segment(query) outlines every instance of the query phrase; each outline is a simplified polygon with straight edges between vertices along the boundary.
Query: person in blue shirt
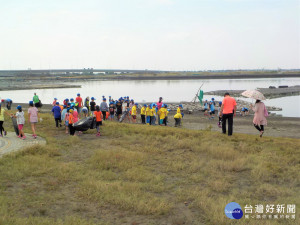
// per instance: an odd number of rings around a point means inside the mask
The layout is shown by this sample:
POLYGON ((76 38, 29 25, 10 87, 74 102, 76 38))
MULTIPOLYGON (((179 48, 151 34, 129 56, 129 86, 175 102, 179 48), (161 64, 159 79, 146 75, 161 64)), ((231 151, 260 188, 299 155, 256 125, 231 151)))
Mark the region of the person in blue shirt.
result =
POLYGON ((214 106, 216 106, 215 99, 213 98, 211 98, 211 102, 212 102, 214 106))
POLYGON ((215 113, 215 103, 212 101, 211 100, 209 104, 210 110, 210 118, 208 119, 212 119, 215 117, 213 116, 215 113))
POLYGON ((7 99, 5 100, 6 104, 7 110, 11 110, 12 102, 12 100, 11 99, 7 99))
POLYGON ((55 105, 52 109, 52 113, 53 113, 57 129, 59 125, 60 127, 62 126, 61 123, 61 113, 62 111, 60 105, 59 107, 59 102, 56 102, 56 107, 55 105))
POLYGON ((241 116, 244 116, 249 114, 249 109, 247 107, 243 107, 240 112, 241 116))
POLYGON ((203 109, 204 113, 204 116, 208 116, 208 108, 209 104, 207 100, 205 100, 204 105, 204 111, 203 109))

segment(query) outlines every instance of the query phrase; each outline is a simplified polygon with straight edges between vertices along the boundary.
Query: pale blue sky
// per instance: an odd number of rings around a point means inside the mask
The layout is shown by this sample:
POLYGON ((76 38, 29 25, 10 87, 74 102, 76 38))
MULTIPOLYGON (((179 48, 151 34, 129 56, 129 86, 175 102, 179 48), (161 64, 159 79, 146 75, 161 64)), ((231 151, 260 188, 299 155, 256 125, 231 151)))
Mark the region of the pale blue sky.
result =
POLYGON ((0 69, 17 69, 82 68, 158 69, 165 70, 196 70, 215 69, 300 68, 300 0, 117 0, 0 0, 0 69))

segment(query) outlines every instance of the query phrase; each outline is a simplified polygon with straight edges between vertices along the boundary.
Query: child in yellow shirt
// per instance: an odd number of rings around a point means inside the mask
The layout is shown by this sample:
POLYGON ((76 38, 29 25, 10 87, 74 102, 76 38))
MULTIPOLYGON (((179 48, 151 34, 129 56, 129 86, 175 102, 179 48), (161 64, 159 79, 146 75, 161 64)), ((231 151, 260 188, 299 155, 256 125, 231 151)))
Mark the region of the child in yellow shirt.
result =
POLYGON ((146 115, 146 109, 147 105, 145 103, 144 105, 141 109, 141 118, 142 124, 145 124, 146 122, 146 118, 145 113, 146 115))
POLYGON ((133 123, 136 123, 136 119, 137 111, 138 103, 135 103, 133 107, 132 105, 131 114, 133 123))
POLYGON ((177 113, 174 115, 175 123, 175 127, 182 125, 181 124, 182 114, 181 113, 177 113))
POLYGON ((160 122, 159 123, 161 127, 164 123, 166 126, 166 122, 165 120, 167 112, 166 104, 163 104, 162 107, 158 112, 159 118, 160 118, 160 122))
POLYGON ((182 104, 180 104, 177 109, 177 113, 181 113, 181 109, 183 109, 183 108, 182 104))

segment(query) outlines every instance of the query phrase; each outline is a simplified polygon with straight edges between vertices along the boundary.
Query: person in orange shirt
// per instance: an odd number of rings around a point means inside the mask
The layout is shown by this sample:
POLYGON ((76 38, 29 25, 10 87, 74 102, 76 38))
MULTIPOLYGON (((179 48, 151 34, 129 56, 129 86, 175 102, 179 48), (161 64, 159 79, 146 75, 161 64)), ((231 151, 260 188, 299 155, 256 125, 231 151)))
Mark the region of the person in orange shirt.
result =
POLYGON ((69 126, 70 135, 74 136, 75 132, 75 130, 73 126, 74 122, 73 109, 70 109, 69 112, 69 122, 68 126, 69 126))
POLYGON ((82 106, 83 106, 82 102, 82 98, 81 98, 79 93, 78 92, 76 99, 77 104, 78 102, 78 113, 81 113, 82 106))
POLYGON ((102 123, 103 115, 101 111, 100 112, 100 108, 97 104, 96 108, 96 112, 95 110, 94 113, 93 117, 97 118, 96 119, 96 126, 97 132, 96 136, 101 136, 100 131, 100 126, 102 123))
POLYGON ((236 108, 237 104, 234 98, 230 96, 230 95, 227 91, 224 96, 224 97, 220 111, 220 117, 222 114, 222 130, 223 134, 226 134, 226 120, 228 120, 228 136, 231 136, 233 132, 233 116, 236 116, 236 108))

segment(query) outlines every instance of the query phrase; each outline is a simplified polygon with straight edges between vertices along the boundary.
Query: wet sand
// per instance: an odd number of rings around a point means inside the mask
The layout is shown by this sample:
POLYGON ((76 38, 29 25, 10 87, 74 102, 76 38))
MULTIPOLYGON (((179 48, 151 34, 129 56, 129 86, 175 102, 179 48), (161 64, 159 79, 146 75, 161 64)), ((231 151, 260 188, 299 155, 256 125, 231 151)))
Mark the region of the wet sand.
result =
MULTIPOLYGON (((288 117, 272 116, 267 117, 268 124, 265 128, 264 136, 283 137, 295 138, 300 139, 300 118, 288 117)), ((203 115, 204 114, 199 112, 194 114, 189 115, 185 115, 183 119, 183 127, 189 129, 202 130, 207 129, 209 130, 222 132, 222 129, 217 126, 218 120, 217 116, 213 119, 209 121, 208 117, 203 115)), ((238 115, 234 118, 234 122, 233 133, 240 133, 256 135, 259 137, 259 133, 254 127, 252 122, 253 118, 253 115, 243 116, 238 115)), ((174 119, 172 117, 171 123, 172 125, 174 119)))

